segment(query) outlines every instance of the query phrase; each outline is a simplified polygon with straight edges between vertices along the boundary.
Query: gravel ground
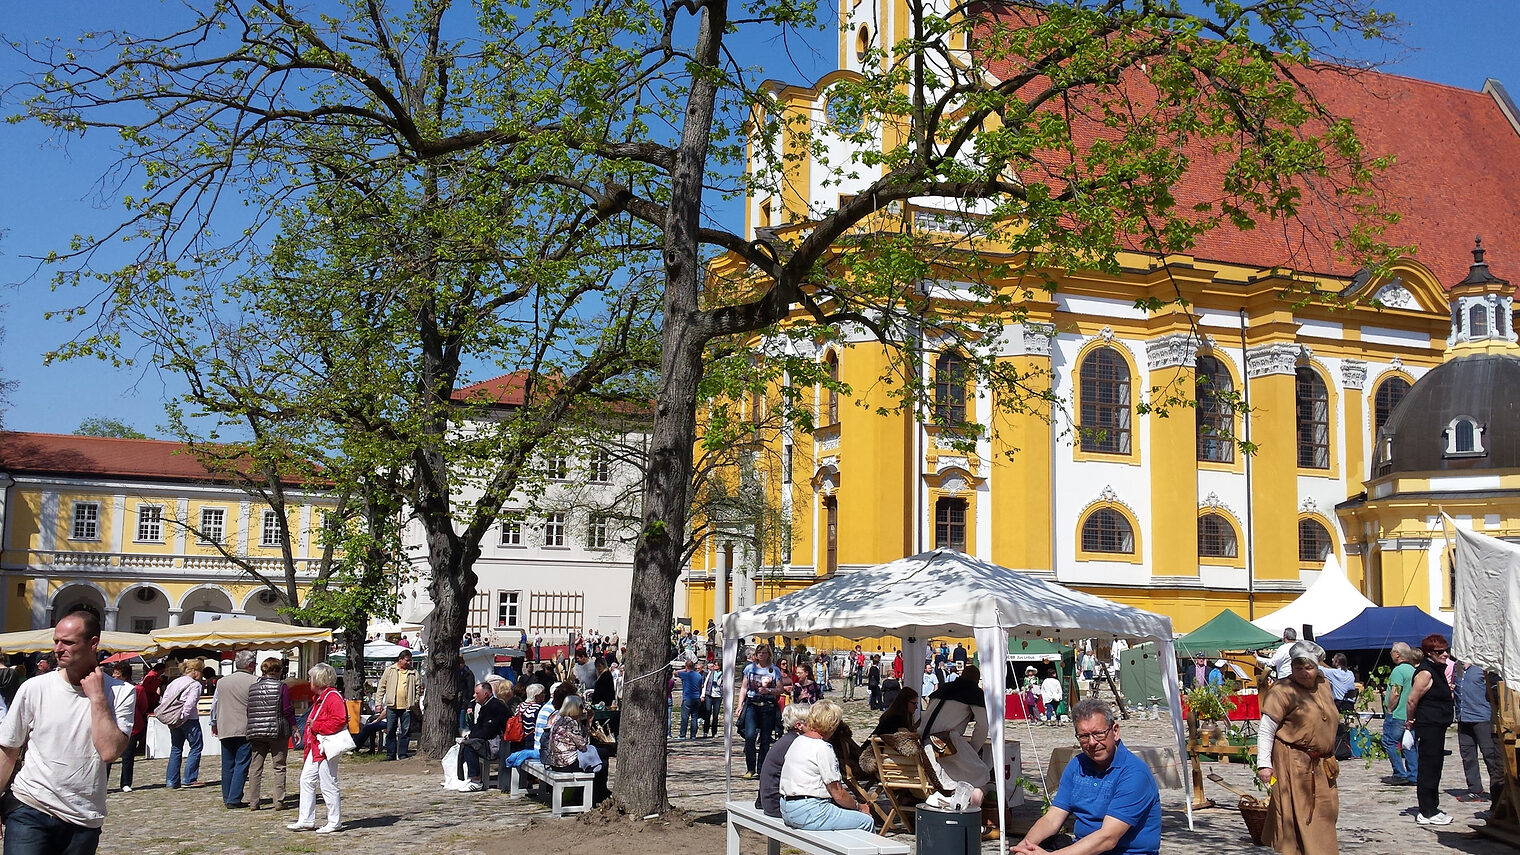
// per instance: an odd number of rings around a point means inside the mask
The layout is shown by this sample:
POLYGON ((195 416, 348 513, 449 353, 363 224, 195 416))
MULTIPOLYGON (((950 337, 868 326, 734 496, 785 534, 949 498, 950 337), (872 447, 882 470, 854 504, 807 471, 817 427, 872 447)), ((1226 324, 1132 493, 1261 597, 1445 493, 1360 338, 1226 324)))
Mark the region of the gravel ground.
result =
MULTIPOLYGON (((289 832, 284 825, 295 820, 294 795, 300 764, 292 757, 287 810, 225 810, 220 802, 219 758, 207 756, 202 764, 204 789, 163 789, 164 761, 140 761, 135 771, 138 789, 109 795, 109 816, 100 851, 109 855, 196 855, 216 853, 405 853, 410 852, 493 853, 529 842, 538 851, 593 851, 598 855, 651 855, 676 852, 701 855, 722 852, 725 787, 722 739, 671 743, 670 790, 675 811, 647 824, 601 815, 553 820, 543 804, 529 799, 513 800, 495 790, 466 795, 442 790, 440 765, 420 758, 388 764, 367 756, 347 757, 340 764, 344 830, 331 836, 289 832)), ((1484 804, 1462 804, 1445 794, 1441 807, 1457 821, 1440 831, 1414 824, 1414 788, 1385 784, 1389 766, 1354 760, 1341 764, 1339 830, 1342 853, 1510 853, 1514 851, 1471 830, 1484 804)), ((1163 790, 1164 827, 1162 852, 1219 855, 1270 852, 1252 845, 1235 806, 1237 797, 1208 781, 1205 790, 1219 807, 1195 813, 1195 831, 1187 831, 1183 790, 1163 790)), ((1034 749, 1045 759, 1054 747, 1075 744, 1069 727, 1037 728, 1031 733, 1020 726, 1026 777, 1037 778, 1034 749)), ((1171 745, 1169 722, 1123 722, 1122 737, 1131 745, 1171 745)), ((1442 784, 1453 793, 1463 780, 1453 730, 1442 784)), ((1213 770, 1239 787, 1250 788, 1248 767, 1236 764, 1205 764, 1205 774, 1213 770)), ((862 700, 845 705, 857 733, 875 719, 862 700)), ((733 797, 753 799, 755 783, 736 778, 731 783, 733 797)), ((744 854, 764 852, 763 841, 746 834, 744 854)), ((1018 816, 1026 822, 1038 814, 1034 800, 1018 816)), ((997 852, 996 844, 987 844, 983 852, 997 852)))

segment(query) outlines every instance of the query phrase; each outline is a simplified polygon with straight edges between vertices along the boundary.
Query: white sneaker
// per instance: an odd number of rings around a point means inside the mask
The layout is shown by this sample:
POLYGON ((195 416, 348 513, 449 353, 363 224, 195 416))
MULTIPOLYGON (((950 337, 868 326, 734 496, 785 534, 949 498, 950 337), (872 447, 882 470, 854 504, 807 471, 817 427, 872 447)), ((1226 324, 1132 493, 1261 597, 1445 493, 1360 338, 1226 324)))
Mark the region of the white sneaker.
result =
POLYGON ((468 781, 464 789, 465 792, 480 792, 483 788, 481 782, 475 781, 468 781))
POLYGON ((124 793, 128 793, 132 792, 132 786, 121 786, 120 791, 124 793))
POLYGON ((304 831, 313 830, 315 826, 297 821, 287 824, 286 829, 293 831, 304 831))
POLYGON ((1417 823, 1423 825, 1444 826, 1453 823, 1453 818, 1443 812, 1438 811, 1435 815, 1428 817, 1421 815, 1417 815, 1417 823))
POLYGON ((316 829, 316 833, 320 834, 336 832, 340 830, 340 824, 332 824, 330 823, 316 829))

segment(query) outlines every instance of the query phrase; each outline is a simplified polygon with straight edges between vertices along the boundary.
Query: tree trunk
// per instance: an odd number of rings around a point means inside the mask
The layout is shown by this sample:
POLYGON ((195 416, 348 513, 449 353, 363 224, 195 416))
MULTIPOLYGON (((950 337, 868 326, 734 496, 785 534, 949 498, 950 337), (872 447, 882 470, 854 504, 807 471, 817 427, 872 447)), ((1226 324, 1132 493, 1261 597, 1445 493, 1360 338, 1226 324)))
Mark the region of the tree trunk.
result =
POLYGON ((364 649, 367 633, 367 619, 360 618, 356 620, 350 620, 343 630, 343 640, 346 657, 346 663, 342 674, 345 684, 344 698, 352 700, 362 699, 365 695, 364 672, 364 649))
MULTIPOLYGON (((681 142, 672 171, 672 192, 664 234, 666 279, 660 382, 643 495, 644 518, 636 549, 629 615, 629 679, 624 683, 619 751, 614 796, 634 817, 663 812, 667 807, 667 716, 669 644, 675 593, 682 566, 696 432, 698 386, 702 375, 701 355, 710 336, 698 303, 700 279, 699 230, 703 184, 717 91, 713 76, 697 72, 693 79, 681 142)), ((694 60, 706 68, 716 67, 727 22, 725 0, 704 4, 694 60)))
MULTIPOLYGON (((428 536, 432 581, 428 588, 435 607, 424 623, 426 671, 424 675, 425 706, 422 722, 420 750, 431 757, 442 758, 460 734, 458 716, 464 698, 459 691, 457 676, 461 668, 460 644, 466 629, 468 605, 475 594, 477 578, 472 569, 473 559, 458 543, 452 531, 430 531, 428 536)), ((444 519, 441 524, 446 529, 452 526, 452 520, 444 519)))

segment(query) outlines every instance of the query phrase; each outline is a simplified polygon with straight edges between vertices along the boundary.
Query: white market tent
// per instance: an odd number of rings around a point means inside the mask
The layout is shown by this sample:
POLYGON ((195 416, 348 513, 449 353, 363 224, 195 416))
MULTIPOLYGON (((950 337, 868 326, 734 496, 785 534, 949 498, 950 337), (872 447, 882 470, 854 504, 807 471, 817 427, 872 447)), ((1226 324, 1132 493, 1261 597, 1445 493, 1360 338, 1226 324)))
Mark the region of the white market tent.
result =
POLYGON ((1367 608, 1376 606, 1350 583, 1333 551, 1327 558, 1319 577, 1296 599, 1281 609, 1251 621, 1255 626, 1279 636, 1288 626, 1300 630, 1304 624, 1311 625, 1316 635, 1325 634, 1346 624, 1367 608))
POLYGON ((1509 686, 1520 686, 1520 546, 1456 526, 1449 516, 1442 515, 1449 536, 1454 533, 1456 580, 1453 609, 1454 615, 1451 650, 1454 657, 1500 674, 1509 686))
MULTIPOLYGON (((793 593, 728 614, 724 621, 724 678, 731 722, 735 714, 734 669, 739 638, 755 636, 838 635, 853 638, 893 636, 900 637, 907 662, 922 662, 929 637, 972 635, 983 657, 982 682, 988 718, 994 770, 1004 768, 1005 663, 1009 638, 1050 638, 1067 643, 1093 638, 1155 643, 1179 754, 1187 756, 1170 618, 1115 603, 951 550, 940 549, 857 571, 840 572, 793 593)), ((725 753, 728 780, 732 778, 733 728, 725 728, 725 753)), ((998 804, 1007 804, 1006 782, 998 774, 998 804)), ((1006 852, 1007 834, 1004 827, 999 848, 1006 852)), ((1186 810, 1191 828, 1191 799, 1186 810)))

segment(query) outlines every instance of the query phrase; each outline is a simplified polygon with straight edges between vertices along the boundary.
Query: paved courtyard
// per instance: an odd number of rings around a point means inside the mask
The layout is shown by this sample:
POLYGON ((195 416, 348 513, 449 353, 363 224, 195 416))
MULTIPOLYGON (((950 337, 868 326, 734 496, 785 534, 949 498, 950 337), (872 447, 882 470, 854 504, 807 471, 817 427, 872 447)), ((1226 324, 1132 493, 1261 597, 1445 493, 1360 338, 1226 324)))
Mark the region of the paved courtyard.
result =
MULTIPOLYGON (((208 756, 203 764, 204 789, 163 789, 164 761, 140 761, 135 774, 139 787, 130 793, 111 792, 102 852, 114 855, 211 855, 215 853, 405 853, 409 852, 494 853, 526 844, 541 852, 585 852, 589 855, 651 855, 663 852, 697 855, 723 852, 722 806, 725 796, 722 739, 674 743, 671 755, 670 791, 676 810, 656 821, 641 824, 606 815, 553 820, 542 803, 510 799, 495 790, 466 795, 442 790, 439 764, 418 758, 387 764, 366 756, 344 758, 339 771, 345 831, 332 835, 288 832, 283 826, 293 820, 297 762, 288 772, 291 810, 227 811, 220 805, 219 758, 208 756)), ((1345 853, 1510 853, 1514 851, 1471 830, 1482 804, 1461 804, 1446 795, 1441 806, 1458 821, 1441 831, 1415 825, 1413 788, 1385 784, 1387 761, 1371 766, 1354 759, 1342 764, 1340 842, 1345 853)), ((1186 830, 1183 790, 1162 791, 1165 820, 1162 852, 1219 855, 1270 852, 1251 845, 1232 794, 1207 781, 1205 792, 1221 806, 1195 814, 1195 831, 1186 830)), ((1016 724, 1023 746, 1025 776, 1036 780, 1035 752, 1047 760, 1053 747, 1075 744, 1069 728, 1036 728, 1031 732, 1016 724)), ((1170 745, 1171 731, 1168 722, 1124 722, 1121 733, 1130 745, 1170 745)), ((1451 791, 1462 779, 1453 733, 1443 783, 1451 791)), ((1236 785, 1250 789, 1248 768, 1219 764, 1211 769, 1236 785)), ((860 701, 846 705, 857 730, 873 717, 860 701)), ((734 797, 754 799, 755 783, 737 778, 732 781, 734 797)), ((765 851, 760 839, 746 836, 744 855, 765 851)), ((738 771, 743 772, 742 742, 736 742, 738 771)))

